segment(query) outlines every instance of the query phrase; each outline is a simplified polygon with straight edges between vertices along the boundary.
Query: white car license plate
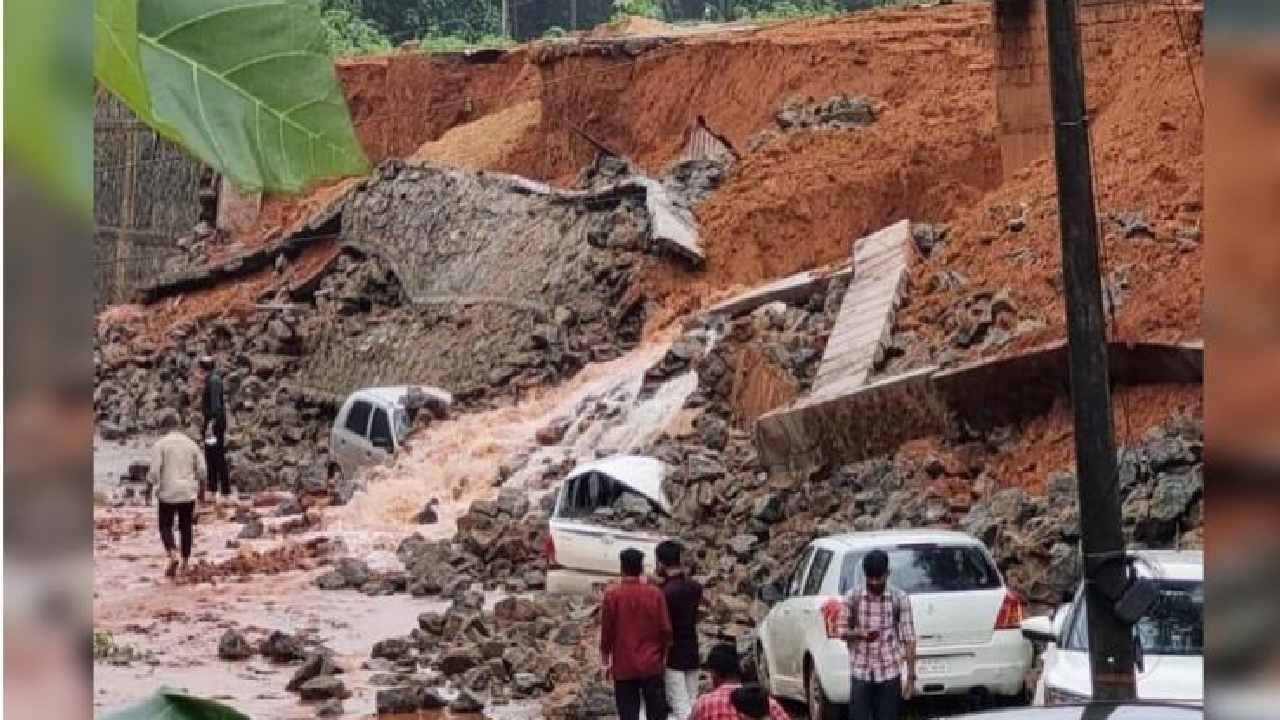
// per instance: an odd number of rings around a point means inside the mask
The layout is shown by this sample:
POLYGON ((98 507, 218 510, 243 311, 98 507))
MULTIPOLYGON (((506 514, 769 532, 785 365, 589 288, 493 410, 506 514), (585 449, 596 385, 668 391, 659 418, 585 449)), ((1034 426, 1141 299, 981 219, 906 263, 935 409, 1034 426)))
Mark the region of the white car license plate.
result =
POLYGON ((921 658, 917 660, 917 673, 921 676, 927 676, 944 675, 949 672, 949 665, 947 661, 938 659, 921 658))

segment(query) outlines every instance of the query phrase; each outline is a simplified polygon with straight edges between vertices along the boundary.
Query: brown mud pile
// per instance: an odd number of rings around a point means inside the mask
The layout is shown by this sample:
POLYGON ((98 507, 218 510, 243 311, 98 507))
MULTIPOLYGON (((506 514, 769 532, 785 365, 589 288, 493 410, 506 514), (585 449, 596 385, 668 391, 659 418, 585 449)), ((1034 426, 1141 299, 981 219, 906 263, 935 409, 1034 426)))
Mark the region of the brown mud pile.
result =
POLYGON ((294 287, 309 281, 331 264, 340 252, 336 240, 327 239, 308 246, 280 271, 264 270, 249 275, 233 283, 226 283, 164 299, 148 305, 125 305, 109 307, 98 316, 99 325, 123 324, 129 327, 132 348, 137 349, 162 350, 172 344, 174 331, 181 327, 200 323, 215 317, 236 317, 244 319, 255 314, 257 303, 269 300, 277 289, 294 287))
MULTIPOLYGON (((995 479, 995 487, 987 489, 1018 488, 1034 494, 1044 493, 1046 482, 1054 472, 1074 472, 1075 454, 1072 407, 1068 398, 1063 397, 1045 414, 1037 417, 1016 428, 1010 428, 1008 441, 998 443, 997 452, 973 454, 974 447, 933 438, 905 442, 896 454, 900 458, 936 457, 946 466, 937 487, 952 495, 968 496, 977 490, 967 470, 981 464, 989 476, 995 479)), ((1153 385, 1117 388, 1112 399, 1116 447, 1134 447, 1140 445, 1149 431, 1176 416, 1203 418, 1204 405, 1202 387, 1187 385, 1153 385)))
POLYGON ((190 567, 184 581, 190 583, 211 583, 234 578, 243 581, 254 575, 271 575, 299 570, 311 570, 329 562, 334 546, 328 538, 319 537, 298 543, 291 542, 263 551, 245 550, 230 559, 215 563, 200 561, 190 567))
POLYGON ((452 127, 468 123, 497 110, 537 98, 537 77, 528 65, 525 50, 518 49, 503 55, 493 63, 467 62, 452 56, 406 55, 339 61, 337 69, 359 138, 371 161, 376 164, 387 158, 409 156, 424 142, 437 139, 452 127))
POLYGON ((502 166, 510 153, 541 122, 542 110, 540 101, 531 100, 494 112, 480 119, 451 129, 440 138, 423 144, 409 159, 413 161, 427 161, 448 166, 476 170, 487 170, 502 166))
MULTIPOLYGON (((1191 54, 1194 76, 1189 69, 1183 42, 1199 43, 1188 23, 1199 26, 1199 15, 1179 22, 1169 13, 1150 9, 1143 22, 1125 22, 1107 30, 1110 51, 1095 58, 1087 68, 1098 212, 1102 230, 1102 270, 1117 304, 1111 338, 1127 341, 1178 341, 1201 338, 1203 169, 1203 116, 1193 81, 1203 86, 1198 44, 1191 54), (1139 217, 1149 232, 1133 225, 1139 217)), ((916 332, 935 355, 947 347, 945 318, 966 298, 983 290, 1008 292, 1018 319, 1042 324, 1038 330, 1018 336, 1006 346, 968 348, 961 358, 1015 353, 1065 336, 1056 181, 1052 157, 1046 157, 1019 172, 991 194, 957 216, 945 245, 913 272, 910 303, 898 316, 898 330, 916 332), (943 270, 961 274, 967 283, 937 282, 936 277, 943 270)))

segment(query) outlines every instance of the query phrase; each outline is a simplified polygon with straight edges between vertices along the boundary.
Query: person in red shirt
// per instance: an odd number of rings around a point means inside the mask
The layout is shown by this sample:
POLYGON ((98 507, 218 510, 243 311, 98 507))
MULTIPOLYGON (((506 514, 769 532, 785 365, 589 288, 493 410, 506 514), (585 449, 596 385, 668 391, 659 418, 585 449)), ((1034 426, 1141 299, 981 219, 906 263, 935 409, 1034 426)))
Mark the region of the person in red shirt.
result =
POLYGON ((639 720, 642 701, 647 720, 665 720, 668 714, 663 678, 667 653, 672 643, 673 632, 663 591, 642 581, 644 554, 637 549, 629 548, 620 553, 622 580, 608 588, 601 603, 601 631, 600 648, 605 676, 614 681, 615 699, 620 720, 639 720))
POLYGON ((710 671, 713 690, 699 697, 694 706, 689 720, 742 720, 746 718, 767 718, 771 720, 789 720, 788 715, 778 702, 769 697, 756 685, 743 685, 738 655, 735 647, 727 642, 713 646, 709 651, 705 666, 710 671))

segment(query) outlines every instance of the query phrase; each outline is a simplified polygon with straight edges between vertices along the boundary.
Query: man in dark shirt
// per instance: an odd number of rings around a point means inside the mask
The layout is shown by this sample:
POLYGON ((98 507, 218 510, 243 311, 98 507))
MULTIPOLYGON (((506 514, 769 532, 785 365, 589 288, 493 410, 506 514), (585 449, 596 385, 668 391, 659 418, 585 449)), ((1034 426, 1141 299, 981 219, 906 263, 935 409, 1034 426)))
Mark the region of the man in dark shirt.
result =
POLYGON ((620 553, 622 581, 608 587, 601 604, 601 630, 600 649, 605 677, 613 679, 619 720, 639 720, 642 700, 647 720, 665 720, 667 712, 663 686, 663 672, 667 653, 672 643, 672 628, 663 593, 657 588, 641 581, 644 556, 638 549, 628 548, 620 553))
POLYGON ((697 631, 697 613, 703 598, 703 588, 699 583, 687 577, 681 562, 682 548, 679 543, 669 540, 661 542, 656 548, 657 572, 660 577, 673 632, 673 642, 665 668, 665 691, 673 720, 688 720, 699 689, 699 651, 697 631))
POLYGON ((225 436, 227 425, 227 411, 222 378, 216 367, 216 362, 213 356, 206 355, 199 360, 203 376, 201 405, 204 424, 202 428, 202 441, 205 452, 208 475, 208 492, 220 494, 220 500, 228 498, 230 494, 230 478, 225 456, 225 436))

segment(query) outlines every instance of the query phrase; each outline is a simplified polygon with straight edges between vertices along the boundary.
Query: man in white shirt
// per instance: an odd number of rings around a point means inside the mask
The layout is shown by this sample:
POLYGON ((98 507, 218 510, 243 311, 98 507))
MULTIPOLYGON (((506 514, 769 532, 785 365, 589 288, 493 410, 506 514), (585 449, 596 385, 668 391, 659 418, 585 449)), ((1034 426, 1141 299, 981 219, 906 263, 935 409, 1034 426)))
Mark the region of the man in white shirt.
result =
POLYGON ((167 577, 186 574, 193 541, 193 521, 196 499, 207 476, 207 471, 203 451, 190 437, 178 431, 176 415, 169 414, 162 421, 162 427, 167 433, 155 443, 151 451, 148 480, 155 489, 158 500, 159 528, 162 542, 170 561, 165 573, 167 577), (181 545, 180 556, 174 540, 173 525, 175 518, 178 522, 181 545))

